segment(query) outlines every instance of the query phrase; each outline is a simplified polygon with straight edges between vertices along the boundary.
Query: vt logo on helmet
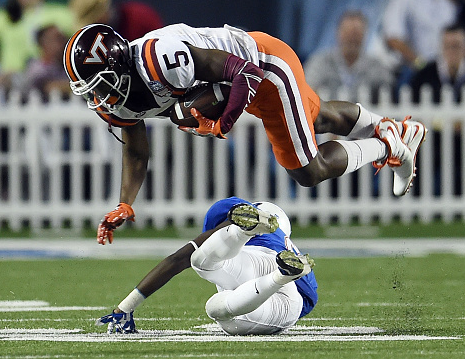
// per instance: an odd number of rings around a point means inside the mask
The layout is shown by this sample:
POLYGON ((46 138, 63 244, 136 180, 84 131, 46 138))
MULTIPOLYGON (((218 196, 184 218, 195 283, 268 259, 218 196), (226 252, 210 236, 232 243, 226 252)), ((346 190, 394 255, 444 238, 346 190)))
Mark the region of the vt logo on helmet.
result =
POLYGON ((65 47, 63 61, 65 70, 70 80, 70 86, 74 94, 84 96, 90 109, 102 113, 114 113, 122 107, 128 98, 131 81, 130 71, 131 63, 131 51, 128 41, 124 39, 109 26, 101 24, 91 24, 77 31, 70 39, 65 47))
POLYGON ((104 37, 101 33, 98 33, 93 45, 92 46, 89 52, 91 56, 86 57, 84 61, 84 64, 104 64, 105 62, 106 57, 107 59, 108 50, 102 41, 104 37))

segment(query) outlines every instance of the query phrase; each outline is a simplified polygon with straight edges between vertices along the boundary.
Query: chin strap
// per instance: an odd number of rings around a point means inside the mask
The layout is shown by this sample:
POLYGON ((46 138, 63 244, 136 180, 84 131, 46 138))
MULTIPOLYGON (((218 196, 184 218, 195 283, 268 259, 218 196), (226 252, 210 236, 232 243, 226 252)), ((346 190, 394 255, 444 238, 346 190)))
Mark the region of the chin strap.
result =
POLYGON ((115 138, 121 143, 123 144, 127 144, 115 134, 112 129, 111 118, 111 116, 109 116, 109 118, 107 122, 108 122, 108 132, 110 132, 114 137, 115 138))

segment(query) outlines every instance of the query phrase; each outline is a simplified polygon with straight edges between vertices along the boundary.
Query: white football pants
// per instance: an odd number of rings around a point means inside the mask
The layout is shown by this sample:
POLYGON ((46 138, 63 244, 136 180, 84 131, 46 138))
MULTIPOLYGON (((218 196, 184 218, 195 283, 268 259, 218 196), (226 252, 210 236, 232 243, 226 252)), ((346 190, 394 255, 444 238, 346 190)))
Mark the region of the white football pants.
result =
POLYGON ((299 317, 302 309, 303 301, 294 283, 278 284, 273 280, 273 272, 278 271, 278 267, 276 263, 276 252, 268 248, 255 246, 243 246, 251 237, 247 235, 234 224, 221 229, 214 233, 191 255, 191 267, 204 279, 216 284, 218 292, 209 299, 206 304, 206 311, 210 318, 216 321, 226 333, 233 335, 266 334, 272 334, 277 333, 295 324, 299 317))

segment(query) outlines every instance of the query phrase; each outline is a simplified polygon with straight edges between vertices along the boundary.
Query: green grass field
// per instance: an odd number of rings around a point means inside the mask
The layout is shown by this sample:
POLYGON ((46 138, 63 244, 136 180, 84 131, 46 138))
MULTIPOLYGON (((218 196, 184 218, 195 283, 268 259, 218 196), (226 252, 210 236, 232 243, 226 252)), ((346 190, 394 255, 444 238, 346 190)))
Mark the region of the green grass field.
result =
POLYGON ((204 312, 204 303, 215 290, 213 285, 202 280, 190 269, 184 272, 147 300, 134 314, 140 335, 107 336, 104 327, 93 326, 95 319, 110 312, 157 262, 149 260, 95 260, 91 259, 29 260, 0 260, 1 281, 0 290, 0 358, 202 358, 206 357, 281 358, 465 358, 465 324, 464 299, 465 257, 450 255, 431 255, 423 258, 395 257, 355 258, 316 258, 315 272, 319 282, 320 301, 314 311, 298 322, 295 329, 279 336, 249 337, 229 337, 220 333, 204 312))

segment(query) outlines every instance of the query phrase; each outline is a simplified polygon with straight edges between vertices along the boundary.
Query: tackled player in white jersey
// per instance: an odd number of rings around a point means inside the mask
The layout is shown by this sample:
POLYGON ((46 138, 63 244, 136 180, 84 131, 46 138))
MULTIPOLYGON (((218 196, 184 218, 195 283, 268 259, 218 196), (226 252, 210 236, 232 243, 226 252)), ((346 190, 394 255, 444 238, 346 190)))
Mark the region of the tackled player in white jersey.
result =
POLYGON ((174 276, 190 266, 203 278, 216 285, 218 292, 207 301, 205 308, 209 317, 216 321, 225 332, 232 335, 251 335, 276 334, 294 325, 298 319, 308 314, 314 307, 318 300, 316 279, 312 269, 314 262, 308 255, 302 255, 290 239, 291 231, 291 224, 284 211, 273 203, 265 202, 251 203, 236 197, 231 197, 219 201, 212 205, 206 214, 202 234, 157 265, 118 306, 112 313, 99 319, 97 325, 108 324, 108 333, 116 332, 125 334, 137 332, 133 315, 134 310, 145 300, 174 276))

